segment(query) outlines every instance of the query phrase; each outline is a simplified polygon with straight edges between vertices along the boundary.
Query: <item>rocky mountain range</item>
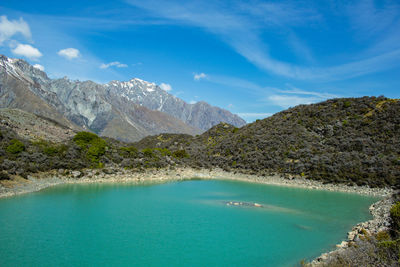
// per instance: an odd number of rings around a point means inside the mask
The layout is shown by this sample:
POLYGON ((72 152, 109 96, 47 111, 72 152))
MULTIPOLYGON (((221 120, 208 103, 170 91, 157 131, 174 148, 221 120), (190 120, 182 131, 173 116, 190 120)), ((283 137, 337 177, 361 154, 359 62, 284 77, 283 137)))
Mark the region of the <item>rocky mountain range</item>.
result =
POLYGON ((136 141, 146 136, 162 133, 183 133, 193 135, 198 134, 221 122, 226 122, 238 126, 245 126, 245 121, 236 115, 232 114, 228 111, 210 105, 204 102, 199 102, 195 104, 189 104, 163 90, 155 84, 137 79, 133 79, 127 82, 113 81, 106 84, 100 84, 90 81, 73 81, 67 78, 57 79, 51 79, 42 71, 34 67, 22 59, 14 59, 0 55, 0 108, 16 108, 49 118, 63 125, 76 130, 83 129, 92 131, 100 135, 114 138, 125 141, 136 141))
POLYGON ((140 79, 134 78, 127 82, 112 81, 105 85, 108 94, 116 94, 128 100, 153 110, 161 111, 181 120, 190 125, 205 131, 221 122, 228 123, 237 127, 245 126, 245 121, 238 116, 230 113, 229 111, 216 107, 210 105, 203 101, 192 104, 187 103, 181 99, 170 94, 154 83, 147 82, 140 79))

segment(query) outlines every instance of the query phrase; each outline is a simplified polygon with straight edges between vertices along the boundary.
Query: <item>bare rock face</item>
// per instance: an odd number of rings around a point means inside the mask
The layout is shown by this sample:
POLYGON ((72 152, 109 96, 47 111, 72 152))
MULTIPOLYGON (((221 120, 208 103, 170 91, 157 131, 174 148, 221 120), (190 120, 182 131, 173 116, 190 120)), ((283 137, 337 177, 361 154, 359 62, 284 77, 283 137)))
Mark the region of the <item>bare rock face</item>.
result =
POLYGON ((89 130, 101 135, 115 138, 124 141, 136 141, 146 136, 162 133, 183 133, 193 135, 198 134, 221 121, 226 121, 239 126, 246 124, 243 120, 227 111, 209 105, 203 102, 192 105, 167 93, 155 84, 136 79, 126 82, 113 81, 107 84, 98 84, 91 81, 72 81, 67 78, 57 79, 51 79, 42 71, 19 59, 13 59, 0 55, 0 108, 15 108, 30 112, 53 120, 74 130, 89 130))
POLYGON ((187 103, 181 99, 174 96, 159 87, 158 85, 135 78, 127 82, 113 81, 105 85, 107 94, 111 95, 116 94, 128 100, 150 109, 160 111, 168 114, 194 127, 205 131, 222 122, 228 123, 237 127, 242 127, 247 123, 238 116, 233 114, 228 111, 208 104, 208 103, 201 101, 194 104, 187 103))

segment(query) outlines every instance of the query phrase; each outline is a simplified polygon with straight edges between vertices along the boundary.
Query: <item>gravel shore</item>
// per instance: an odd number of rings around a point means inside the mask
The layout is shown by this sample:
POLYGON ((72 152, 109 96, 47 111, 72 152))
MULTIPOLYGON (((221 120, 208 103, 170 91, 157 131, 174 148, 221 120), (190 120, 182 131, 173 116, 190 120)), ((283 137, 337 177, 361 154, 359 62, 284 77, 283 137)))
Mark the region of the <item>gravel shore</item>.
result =
POLYGON ((233 180, 280 186, 285 186, 319 190, 335 191, 353 193, 373 196, 384 197, 390 196, 394 190, 387 188, 371 188, 367 186, 349 186, 341 184, 326 184, 300 177, 290 178, 285 178, 279 175, 261 177, 261 176, 252 175, 228 172, 218 169, 209 170, 188 168, 177 168, 174 169, 147 170, 143 172, 134 172, 129 170, 111 169, 106 173, 95 170, 74 171, 70 172, 62 170, 32 175, 28 176, 28 180, 9 186, 0 185, 0 197, 7 197, 32 192, 38 191, 44 188, 60 184, 81 183, 117 183, 158 182, 163 182, 196 179, 212 179, 233 180))

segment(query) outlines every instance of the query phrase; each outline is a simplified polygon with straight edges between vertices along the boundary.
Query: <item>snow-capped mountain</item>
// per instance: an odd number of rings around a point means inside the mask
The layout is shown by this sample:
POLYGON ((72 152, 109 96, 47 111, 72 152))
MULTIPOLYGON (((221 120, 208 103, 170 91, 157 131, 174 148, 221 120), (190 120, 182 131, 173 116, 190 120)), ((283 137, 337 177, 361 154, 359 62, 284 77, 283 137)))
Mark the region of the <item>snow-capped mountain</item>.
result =
POLYGON ((44 72, 20 59, 13 59, 0 55, 0 107, 17 108, 50 118, 66 126, 78 129, 88 129, 101 135, 115 138, 126 141, 136 141, 146 136, 165 132, 172 133, 178 133, 197 134, 222 121, 239 126, 243 125, 244 121, 227 111, 211 106, 204 102, 191 105, 176 97, 169 94, 154 83, 150 83, 139 79, 133 79, 127 82, 113 81, 107 84, 100 84, 90 81, 73 81, 67 78, 57 79, 50 79, 44 72))
POLYGON ((233 114, 226 110, 213 106, 201 101, 194 104, 190 104, 177 97, 170 94, 154 83, 147 82, 140 79, 135 78, 126 82, 112 81, 105 85, 108 93, 115 93, 127 99, 128 100, 153 110, 161 111, 181 120, 190 125, 204 131, 221 122, 225 122, 241 128, 246 122, 238 116, 233 114))

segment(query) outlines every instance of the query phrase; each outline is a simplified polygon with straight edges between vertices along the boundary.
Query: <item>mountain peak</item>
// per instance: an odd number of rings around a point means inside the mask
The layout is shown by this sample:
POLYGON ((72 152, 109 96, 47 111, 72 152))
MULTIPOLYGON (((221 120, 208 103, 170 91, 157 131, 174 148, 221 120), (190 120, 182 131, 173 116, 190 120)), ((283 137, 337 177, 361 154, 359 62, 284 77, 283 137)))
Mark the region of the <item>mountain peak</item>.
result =
POLYGON ((106 85, 107 89, 110 94, 115 94, 135 103, 148 108, 166 113, 192 126, 200 129, 204 131, 221 122, 225 122, 233 125, 237 127, 241 127, 247 123, 238 116, 233 114, 226 110, 213 106, 206 102, 200 101, 194 104, 190 104, 160 88, 159 86, 154 83, 148 82, 138 78, 134 78, 126 82, 118 81, 112 81, 106 85))

